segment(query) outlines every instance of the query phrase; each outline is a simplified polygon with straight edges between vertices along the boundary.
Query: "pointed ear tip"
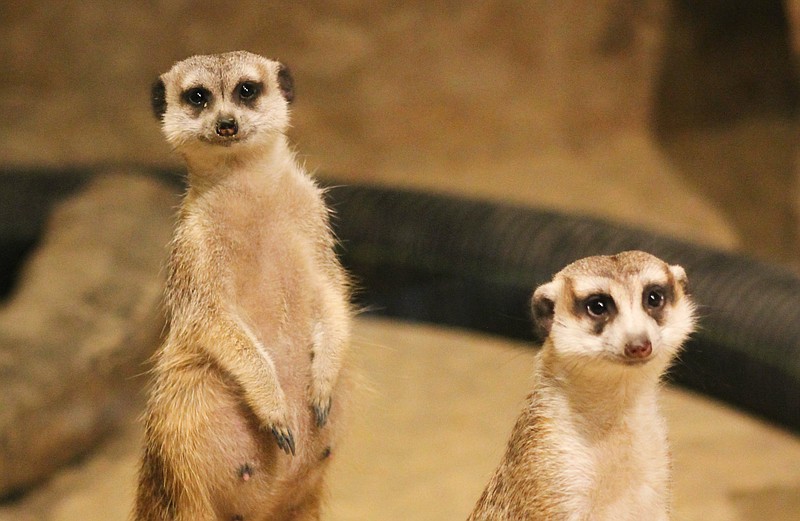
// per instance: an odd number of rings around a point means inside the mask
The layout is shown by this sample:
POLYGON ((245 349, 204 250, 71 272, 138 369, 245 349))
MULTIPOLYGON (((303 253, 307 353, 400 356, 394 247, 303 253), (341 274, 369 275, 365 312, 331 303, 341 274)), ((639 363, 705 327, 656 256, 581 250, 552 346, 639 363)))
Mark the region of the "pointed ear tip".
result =
POLYGON ((551 282, 544 283, 538 286, 534 291, 532 298, 534 300, 545 298, 552 300, 555 295, 555 281, 549 281, 551 282))
POLYGON ((670 270, 676 278, 683 279, 687 277, 685 269, 680 265, 671 265, 670 270))

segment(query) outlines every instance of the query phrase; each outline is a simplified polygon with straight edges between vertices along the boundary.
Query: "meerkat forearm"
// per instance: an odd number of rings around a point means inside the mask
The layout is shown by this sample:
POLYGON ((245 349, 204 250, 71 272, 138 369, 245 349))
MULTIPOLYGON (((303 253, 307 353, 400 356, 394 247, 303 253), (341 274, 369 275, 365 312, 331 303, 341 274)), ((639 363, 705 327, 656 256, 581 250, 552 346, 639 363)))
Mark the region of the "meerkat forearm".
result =
POLYGON ((311 389, 311 403, 314 410, 317 425, 321 427, 325 425, 331 406, 331 397, 334 386, 337 380, 344 360, 346 344, 350 334, 349 326, 350 318, 350 311, 345 301, 324 284, 321 296, 321 305, 325 308, 315 326, 313 337, 311 370, 312 374, 311 389))
POLYGON ((295 442, 289 423, 287 401, 279 381, 274 363, 266 349, 242 320, 230 313, 222 311, 212 322, 207 334, 205 349, 224 370, 241 386, 245 400, 265 427, 273 433, 279 446, 287 453, 295 454, 295 442))
MULTIPOLYGON (((317 426, 321 427, 325 425, 332 404, 331 395, 339 375, 346 353, 347 343, 350 336, 352 313, 349 303, 349 290, 343 294, 340 288, 349 288, 349 282, 334 252, 335 243, 331 234, 323 234, 317 248, 318 261, 326 275, 319 285, 320 293, 317 302, 316 316, 311 348, 312 356, 311 370, 310 399, 317 426)), ((329 217, 327 208, 319 207, 325 228, 329 228, 329 217)))

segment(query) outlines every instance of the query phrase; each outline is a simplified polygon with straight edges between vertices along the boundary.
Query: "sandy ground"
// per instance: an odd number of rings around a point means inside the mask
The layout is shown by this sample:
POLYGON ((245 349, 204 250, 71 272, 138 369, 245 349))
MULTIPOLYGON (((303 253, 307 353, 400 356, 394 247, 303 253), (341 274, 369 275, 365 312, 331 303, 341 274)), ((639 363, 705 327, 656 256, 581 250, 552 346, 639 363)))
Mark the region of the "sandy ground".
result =
MULTIPOLYGON (((434 521, 465 519, 502 454, 509 433, 529 387, 532 350, 520 343, 450 329, 363 317, 356 323, 353 356, 363 380, 352 428, 337 453, 329 477, 329 497, 326 520, 434 521)), ((800 513, 800 441, 789 434, 702 397, 669 387, 664 393, 663 408, 669 422, 674 460, 674 521, 795 521, 800 513)), ((16 504, 0 508, 1 521, 125 521, 132 503, 140 430, 134 421, 97 452, 61 472, 43 488, 16 504)))

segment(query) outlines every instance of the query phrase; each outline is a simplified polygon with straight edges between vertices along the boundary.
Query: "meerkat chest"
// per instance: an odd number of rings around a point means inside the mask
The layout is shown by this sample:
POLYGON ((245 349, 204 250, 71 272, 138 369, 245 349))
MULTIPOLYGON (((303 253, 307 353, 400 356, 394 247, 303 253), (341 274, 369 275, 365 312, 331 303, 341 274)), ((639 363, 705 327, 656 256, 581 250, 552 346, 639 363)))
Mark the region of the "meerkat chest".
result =
POLYGON ((231 274, 238 295, 243 299, 249 295, 259 300, 313 291, 318 269, 317 262, 319 255, 317 250, 320 239, 310 232, 314 229, 306 220, 294 219, 278 211, 263 211, 253 215, 258 220, 249 226, 240 228, 232 234, 229 249, 231 274))
POLYGON ((638 416, 626 417, 602 433, 584 440, 584 464, 590 469, 588 482, 591 486, 586 497, 594 519, 624 520, 657 519, 667 511, 669 482, 668 467, 668 450, 664 432, 659 427, 661 421, 657 418, 651 418, 652 414, 645 412, 638 416))
POLYGON ((247 192, 234 192, 225 197, 215 198, 204 210, 209 227, 209 242, 212 255, 225 282, 222 286, 228 293, 225 297, 239 309, 252 315, 282 317, 307 314, 305 308, 313 297, 318 280, 319 245, 323 242, 322 234, 327 233, 322 217, 317 214, 315 200, 309 197, 307 201, 296 201, 297 197, 279 197, 247 192))
POLYGON ((622 412, 608 407, 608 399, 576 407, 574 402, 563 395, 546 388, 538 394, 531 410, 536 412, 535 422, 545 426, 544 430, 530 442, 535 449, 529 471, 540 483, 542 497, 553 497, 558 510, 572 515, 575 519, 622 520, 659 519, 667 511, 668 495, 668 457, 665 431, 661 420, 654 411, 649 399, 643 404, 622 412))

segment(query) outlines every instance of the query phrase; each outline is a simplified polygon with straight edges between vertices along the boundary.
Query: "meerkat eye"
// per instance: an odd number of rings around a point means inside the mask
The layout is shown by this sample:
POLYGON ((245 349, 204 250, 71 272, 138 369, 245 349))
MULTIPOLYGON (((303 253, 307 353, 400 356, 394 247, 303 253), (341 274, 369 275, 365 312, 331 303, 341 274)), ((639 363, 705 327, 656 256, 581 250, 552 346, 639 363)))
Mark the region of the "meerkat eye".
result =
POLYGON ((237 89, 239 97, 243 100, 250 100, 255 98, 259 93, 259 85, 254 82, 245 81, 245 82, 240 83, 237 89))
POLYGON ((196 87, 190 89, 185 92, 184 97, 186 101, 192 105, 200 107, 206 107, 211 97, 211 93, 207 89, 200 87, 196 87))
POLYGON ((665 301, 665 296, 663 291, 659 288, 653 288, 645 291, 645 305, 652 309, 656 309, 660 308, 664 305, 665 301))
POLYGON ((596 318, 603 317, 610 313, 614 304, 610 296, 604 295, 596 295, 586 299, 585 306, 586 310, 589 315, 596 318))

